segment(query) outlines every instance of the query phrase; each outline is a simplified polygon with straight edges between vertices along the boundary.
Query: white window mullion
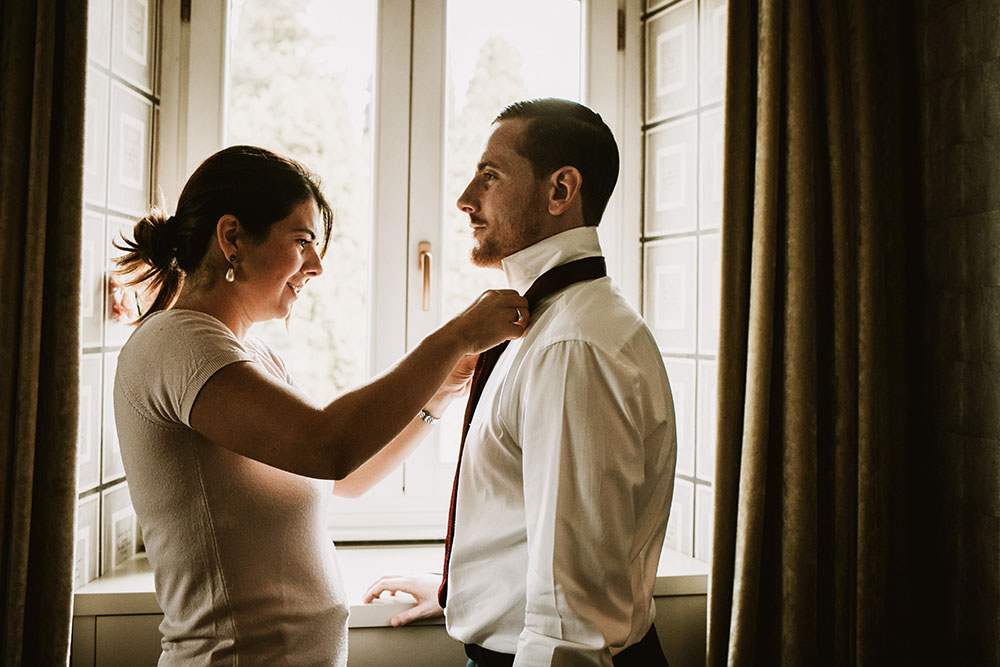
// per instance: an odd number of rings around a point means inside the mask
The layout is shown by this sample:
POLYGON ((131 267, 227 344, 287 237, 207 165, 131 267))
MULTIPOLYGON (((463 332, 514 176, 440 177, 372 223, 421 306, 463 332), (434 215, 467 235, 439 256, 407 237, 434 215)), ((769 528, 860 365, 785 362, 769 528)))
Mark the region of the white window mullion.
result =
MULTIPOLYGON (((444 256, 442 230, 444 175, 445 72, 446 44, 446 0, 422 0, 416 4, 413 20, 412 103, 410 118, 412 126, 410 148, 410 223, 408 249, 407 347, 411 348, 438 325, 442 317, 442 277, 441 260, 444 256), (429 243, 432 255, 428 301, 424 297, 424 280, 418 260, 420 243, 429 243)), ((438 457, 440 429, 411 456, 404 467, 406 506, 421 514, 428 527, 426 536, 443 537, 453 465, 443 465, 438 457)))
POLYGON ((614 274, 626 296, 638 310, 641 306, 641 245, 639 241, 642 234, 642 180, 643 176, 641 87, 642 83, 642 38, 640 17, 643 10, 643 0, 624 0, 624 50, 619 52, 618 61, 617 102, 619 113, 615 129, 621 157, 618 187, 613 201, 620 221, 621 239, 619 267, 614 274))
POLYGON ((378 4, 374 104, 373 215, 371 308, 371 338, 370 375, 380 372, 392 365, 407 349, 406 295, 408 252, 408 227, 409 205, 407 193, 410 176, 410 130, 411 82, 410 75, 412 6, 410 0, 380 0, 378 4))
MULTIPOLYGON (((410 159, 411 55, 412 0, 378 0, 377 11, 373 113, 373 180, 371 259, 369 377, 381 372, 396 362, 407 350, 407 282, 410 202, 408 196, 411 173, 410 159)), ((335 541, 385 539, 414 539, 422 536, 411 528, 415 518, 402 512, 404 471, 399 468, 359 499, 333 498, 330 526, 335 541)))
POLYGON ((619 51, 619 10, 633 17, 640 15, 642 0, 622 0, 622 6, 615 0, 581 0, 583 12, 582 57, 584 65, 581 71, 583 98, 586 104, 601 115, 616 137, 620 154, 619 181, 610 200, 599 228, 599 232, 609 271, 628 299, 637 307, 640 297, 640 276, 638 239, 640 235, 639 192, 639 150, 641 136, 636 121, 640 112, 638 100, 629 97, 628 92, 638 93, 639 53, 638 31, 630 28, 629 20, 624 22, 624 51, 619 51))
POLYGON ((409 231, 408 250, 407 348, 411 348, 438 325, 441 315, 441 271, 440 262, 442 233, 441 229, 444 149, 446 24, 446 0, 422 0, 417 3, 413 18, 412 89, 410 153, 409 231), (430 242, 433 257, 431 263, 430 297, 427 310, 423 309, 423 282, 418 260, 418 250, 420 242, 430 242))
POLYGON ((224 146, 227 79, 229 0, 202 0, 190 3, 190 17, 188 21, 181 21, 181 0, 162 0, 161 101, 158 161, 158 183, 168 203, 176 202, 187 177, 204 159, 224 146))

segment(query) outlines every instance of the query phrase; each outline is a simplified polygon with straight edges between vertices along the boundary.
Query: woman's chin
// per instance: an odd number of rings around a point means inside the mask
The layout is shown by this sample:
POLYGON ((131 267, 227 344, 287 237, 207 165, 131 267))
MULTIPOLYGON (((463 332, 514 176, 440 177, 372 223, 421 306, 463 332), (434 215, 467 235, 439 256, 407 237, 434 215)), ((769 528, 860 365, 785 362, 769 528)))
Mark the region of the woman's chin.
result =
POLYGON ((287 320, 291 314, 293 304, 290 303, 286 305, 281 305, 276 307, 270 311, 261 313, 261 318, 254 321, 262 322, 276 320, 287 320))

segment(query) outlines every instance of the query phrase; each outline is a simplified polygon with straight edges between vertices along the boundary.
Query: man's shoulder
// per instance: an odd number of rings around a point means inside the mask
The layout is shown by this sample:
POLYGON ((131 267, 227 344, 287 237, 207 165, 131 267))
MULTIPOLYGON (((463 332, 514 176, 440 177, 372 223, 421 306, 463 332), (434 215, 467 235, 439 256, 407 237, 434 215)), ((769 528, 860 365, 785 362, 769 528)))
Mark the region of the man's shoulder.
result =
POLYGON ((653 340, 644 320, 610 278, 603 278, 571 287, 558 297, 541 316, 539 323, 544 328, 532 345, 544 347, 567 341, 580 341, 616 353, 636 338, 653 340))

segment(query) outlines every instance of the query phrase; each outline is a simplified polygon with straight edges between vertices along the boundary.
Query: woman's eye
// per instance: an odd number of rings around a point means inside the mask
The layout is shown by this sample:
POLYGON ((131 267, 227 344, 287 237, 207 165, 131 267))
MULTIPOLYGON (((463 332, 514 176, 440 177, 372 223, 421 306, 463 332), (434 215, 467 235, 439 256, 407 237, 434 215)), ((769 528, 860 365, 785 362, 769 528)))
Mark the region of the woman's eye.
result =
POLYGON ((300 245, 301 248, 304 248, 310 245, 311 241, 307 239, 298 239, 297 241, 300 245))

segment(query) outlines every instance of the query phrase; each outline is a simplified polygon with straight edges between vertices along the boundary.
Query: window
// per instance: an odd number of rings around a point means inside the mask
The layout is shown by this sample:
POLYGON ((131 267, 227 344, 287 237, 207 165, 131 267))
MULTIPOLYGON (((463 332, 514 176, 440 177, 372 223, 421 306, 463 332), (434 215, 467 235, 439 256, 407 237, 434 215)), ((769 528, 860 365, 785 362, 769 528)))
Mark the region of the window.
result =
MULTIPOLYGON (((612 275, 642 309, 660 344, 672 383, 678 418, 678 478, 667 545, 707 561, 710 550, 721 201, 722 106, 726 7, 724 0, 626 1, 624 32, 620 34, 618 3, 611 0, 510 0, 501 11, 481 0, 365 0, 334 4, 315 0, 210 0, 189 4, 177 0, 93 0, 90 5, 84 226, 77 586, 132 555, 141 544, 118 453, 110 396, 117 352, 127 337, 135 298, 109 280, 113 237, 163 194, 169 208, 194 166, 217 149, 232 143, 259 143, 298 158, 319 174, 336 212, 335 234, 322 277, 304 293, 286 332, 284 323, 270 323, 255 330, 279 350, 300 386, 320 402, 385 368, 487 286, 503 285, 503 275, 469 265, 467 221, 453 204, 470 177, 491 119, 503 105, 518 98, 552 95, 581 100, 600 112, 612 127, 622 151, 622 172, 600 231, 612 275), (417 255, 421 242, 429 242, 432 259, 426 306, 417 255)), ((452 407, 435 441, 423 445, 409 462, 361 500, 337 500, 330 519, 337 540, 442 538, 457 447, 460 407, 452 407)))
MULTIPOLYGON (((667 545, 706 560, 710 543, 721 155, 721 105, 726 3, 716 0, 649 3, 625 0, 623 34, 616 0, 510 0, 501 10, 481 0, 359 0, 345 4, 308 0, 159 0, 93 0, 91 7, 87 118, 81 411, 78 582, 85 582, 129 556, 140 544, 118 456, 110 400, 115 355, 128 334, 130 296, 108 282, 112 236, 162 194, 170 210, 186 178, 207 155, 231 143, 258 143, 298 158, 320 176, 336 212, 335 237, 325 261, 325 274, 303 293, 289 326, 274 322, 254 329, 279 350, 299 385, 320 402, 382 370, 487 286, 504 285, 501 273, 476 269, 468 263, 467 220, 453 205, 471 175, 491 119, 504 104, 519 98, 554 95, 581 100, 600 112, 616 134, 622 154, 621 175, 599 231, 611 274, 645 314, 663 350, 677 405, 679 441, 678 480, 667 545), (431 244, 431 277, 426 309, 418 261, 421 242, 431 244)), ((336 540, 439 539, 443 534, 457 447, 460 406, 453 406, 434 442, 425 443, 405 466, 360 500, 335 500, 330 522, 336 540)))
POLYGON ((716 382, 720 284, 720 248, 723 106, 725 63, 726 0, 688 0, 669 2, 647 0, 647 13, 643 18, 645 74, 643 123, 644 163, 643 228, 642 232, 644 315, 661 347, 673 391, 678 435, 677 477, 665 545, 704 561, 710 560, 712 529, 712 488, 715 460, 716 382))
POLYGON ((135 296, 111 281, 109 272, 116 254, 112 244, 118 232, 131 226, 150 204, 154 165, 155 119, 160 106, 157 92, 156 43, 158 8, 156 0, 91 0, 89 7, 87 80, 85 116, 84 200, 82 260, 80 425, 78 438, 77 511, 74 587, 78 588, 133 556, 141 540, 127 489, 113 418, 111 395, 118 351, 130 332, 128 322, 135 317, 135 296))
MULTIPOLYGON (((468 263, 468 223, 453 204, 471 176, 492 117, 508 102, 531 96, 561 96, 590 102, 614 125, 621 115, 618 72, 617 29, 617 3, 606 0, 510 0, 501 9, 482 0, 361 0, 347 4, 313 0, 235 0, 192 3, 190 21, 180 19, 171 0, 163 0, 163 103, 158 184, 173 203, 186 177, 202 159, 224 145, 253 142, 286 153, 317 173, 335 210, 335 237, 326 258, 324 275, 303 292, 286 332, 284 322, 254 327, 282 355, 298 385, 320 402, 382 370, 487 287, 505 285, 502 273, 475 269, 468 263), (421 241, 430 244, 430 289, 425 300, 418 264, 421 241)), ((453 406, 433 442, 425 443, 403 467, 359 500, 334 499, 331 526, 336 540, 442 539, 457 449, 460 406, 453 406)), ((601 229, 612 270, 623 264, 622 242, 613 203, 601 229)))

